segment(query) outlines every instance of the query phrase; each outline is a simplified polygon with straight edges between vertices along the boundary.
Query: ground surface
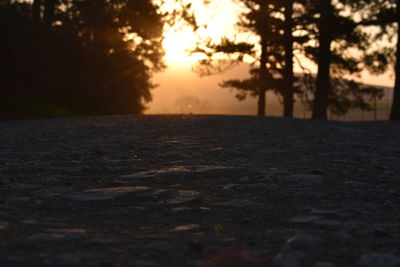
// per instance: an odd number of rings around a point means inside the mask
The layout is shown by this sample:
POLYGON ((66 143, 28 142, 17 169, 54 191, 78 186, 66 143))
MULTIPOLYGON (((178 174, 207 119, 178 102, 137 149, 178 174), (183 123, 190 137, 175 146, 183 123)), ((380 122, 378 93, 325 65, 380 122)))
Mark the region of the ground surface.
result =
POLYGON ((213 116, 152 116, 140 117, 108 117, 0 122, 0 266, 269 266, 386 266, 400 266, 400 125, 326 122, 269 118, 213 116))

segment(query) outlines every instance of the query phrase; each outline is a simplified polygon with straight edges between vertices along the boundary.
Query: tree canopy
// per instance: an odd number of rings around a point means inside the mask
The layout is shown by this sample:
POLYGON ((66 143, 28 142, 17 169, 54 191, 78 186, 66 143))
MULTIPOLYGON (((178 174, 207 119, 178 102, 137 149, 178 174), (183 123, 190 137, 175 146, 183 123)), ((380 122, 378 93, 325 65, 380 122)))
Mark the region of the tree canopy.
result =
POLYGON ((158 11, 158 7, 150 0, 118 0, 114 1, 100 0, 36 0, 32 3, 3 0, 0 3, 0 51, 3 64, 0 68, 1 78, 0 100, 1 98, 0 117, 8 118, 55 116, 86 114, 104 114, 143 113, 146 103, 152 99, 150 91, 154 86, 150 79, 155 72, 164 69, 162 61, 163 52, 162 47, 163 16, 158 11))
MULTIPOLYGON (((370 102, 371 97, 382 97, 380 89, 361 84, 356 79, 364 69, 373 74, 380 74, 385 71, 391 62, 388 55, 394 51, 390 48, 373 46, 374 37, 365 28, 365 16, 366 10, 362 2, 347 0, 308 0, 286 1, 260 0, 249 1, 235 0, 238 4, 243 6, 243 11, 239 19, 238 27, 239 33, 249 33, 258 38, 253 38, 248 41, 238 38, 223 37, 220 42, 208 40, 200 44, 194 52, 201 52, 208 58, 201 61, 199 71, 203 74, 211 74, 225 70, 221 66, 219 58, 221 53, 228 57, 231 63, 227 66, 252 58, 250 77, 243 80, 235 79, 221 82, 221 87, 238 89, 237 99, 242 100, 249 94, 259 98, 258 105, 258 115, 264 115, 265 103, 265 91, 272 90, 282 97, 282 102, 284 106, 284 116, 293 117, 293 94, 298 93, 308 104, 313 113, 313 118, 326 119, 329 110, 332 114, 341 115, 352 109, 371 109, 370 102), (302 63, 303 58, 307 58, 318 66, 318 71, 314 76, 302 63), (293 74, 294 61, 303 69, 303 74, 293 74)), ((370 4, 377 3, 373 0, 368 0, 370 4)))

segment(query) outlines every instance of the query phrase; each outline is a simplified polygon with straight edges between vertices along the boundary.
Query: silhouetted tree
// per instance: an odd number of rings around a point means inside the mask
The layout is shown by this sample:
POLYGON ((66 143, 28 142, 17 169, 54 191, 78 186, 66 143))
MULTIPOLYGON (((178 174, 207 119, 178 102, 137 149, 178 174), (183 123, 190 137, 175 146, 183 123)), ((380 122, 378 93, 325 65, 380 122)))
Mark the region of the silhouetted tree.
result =
POLYGON ((306 2, 307 7, 304 18, 306 28, 305 29, 311 37, 312 41, 306 44, 304 48, 304 55, 313 61, 318 64, 318 71, 314 87, 311 88, 313 92, 314 98, 311 102, 311 106, 313 112, 312 117, 318 119, 327 119, 328 109, 335 114, 340 115, 353 108, 369 109, 370 107, 367 102, 370 90, 364 90, 364 86, 360 83, 356 82, 353 77, 361 72, 369 63, 366 59, 369 50, 371 46, 366 35, 362 30, 358 28, 358 24, 354 19, 354 13, 360 12, 360 8, 353 5, 356 1, 346 0, 311 0, 306 2), (343 100, 343 106, 339 103, 343 100))
POLYGON ((38 21, 40 20, 41 12, 42 0, 34 0, 32 4, 32 16, 34 20, 38 21))
POLYGON ((3 39, 0 43, 0 53, 4 63, 0 68, 2 77, 0 94, 1 98, 1 117, 17 117, 86 114, 106 114, 141 113, 144 109, 144 103, 151 100, 150 90, 155 86, 151 83, 152 74, 165 68, 162 62, 163 51, 161 44, 164 19, 157 6, 150 0, 118 0, 114 1, 100 0, 83 1, 79 0, 35 0, 31 3, 3 0, 0 4, 0 35, 3 39))
POLYGON ((318 26, 319 31, 319 35, 318 39, 319 43, 317 59, 318 63, 318 70, 315 93, 313 109, 313 118, 320 119, 327 119, 327 111, 329 103, 330 87, 330 75, 331 53, 331 49, 333 21, 333 8, 330 0, 318 0, 318 7, 320 15, 318 26))
MULTIPOLYGON (((399 42, 400 28, 400 0, 347 0, 346 3, 352 7, 353 12, 357 12, 359 16, 353 19, 358 27, 358 30, 364 33, 364 37, 358 45, 364 49, 362 64, 371 74, 381 74, 387 71, 388 67, 394 65, 395 67, 395 82, 392 108, 390 118, 393 120, 400 120, 400 62, 400 46, 399 42), (374 27, 375 29, 367 33, 368 27, 374 27), (381 41, 380 45, 374 46, 370 44, 376 44, 381 41), (387 45, 394 42, 394 46, 387 45)), ((375 92, 373 89, 371 92, 375 92)))
POLYGON ((237 1, 246 7, 245 11, 241 14, 239 28, 240 32, 252 32, 255 36, 259 37, 259 43, 249 42, 243 42, 239 40, 231 40, 225 37, 220 43, 214 43, 209 40, 204 46, 200 46, 195 52, 200 52, 208 56, 208 59, 200 62, 200 71, 207 74, 221 71, 225 69, 213 66, 213 55, 221 53, 229 57, 231 64, 227 65, 230 66, 243 61, 245 57, 254 59, 252 65, 258 66, 250 70, 251 78, 243 80, 231 80, 225 81, 220 85, 225 88, 234 88, 240 90, 236 97, 240 100, 245 99, 248 93, 252 96, 258 96, 258 110, 257 114, 260 116, 265 116, 266 91, 273 90, 283 96, 284 112, 284 116, 293 117, 293 95, 296 90, 294 86, 293 57, 294 43, 304 41, 304 36, 298 36, 295 38, 292 33, 295 30, 296 22, 293 17, 293 5, 295 1, 276 1, 254 0, 252 1, 237 1))
POLYGON ((294 93, 295 92, 294 83, 295 77, 294 79, 293 60, 293 49, 294 42, 293 33, 295 24, 293 18, 293 8, 294 0, 283 1, 284 7, 284 40, 285 54, 284 77, 284 110, 283 115, 286 117, 293 117, 294 93))
POLYGON ((397 22, 396 20, 397 26, 397 41, 396 54, 395 75, 395 83, 394 90, 393 101, 390 118, 392 120, 400 120, 400 0, 397 0, 396 4, 397 22))
POLYGON ((362 0, 368 8, 365 12, 368 15, 359 23, 365 26, 379 26, 381 31, 379 35, 373 37, 386 37, 390 40, 395 40, 395 52, 389 49, 383 50, 380 54, 370 57, 374 64, 378 66, 378 71, 386 70, 389 62, 394 62, 395 83, 394 87, 393 100, 390 116, 390 120, 400 120, 400 0, 362 0))

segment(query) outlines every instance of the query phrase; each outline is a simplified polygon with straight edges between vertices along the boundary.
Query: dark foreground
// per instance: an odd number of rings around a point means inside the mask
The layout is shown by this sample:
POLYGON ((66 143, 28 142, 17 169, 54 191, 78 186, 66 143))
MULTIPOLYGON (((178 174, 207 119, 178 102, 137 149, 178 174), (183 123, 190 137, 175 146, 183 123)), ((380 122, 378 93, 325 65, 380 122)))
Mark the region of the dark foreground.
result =
POLYGON ((122 116, 90 118, 0 122, 0 266, 134 266, 138 267, 163 266, 306 266, 325 267, 336 266, 387 267, 400 266, 400 126, 387 124, 353 124, 268 118, 216 116, 159 116, 137 117, 122 116))

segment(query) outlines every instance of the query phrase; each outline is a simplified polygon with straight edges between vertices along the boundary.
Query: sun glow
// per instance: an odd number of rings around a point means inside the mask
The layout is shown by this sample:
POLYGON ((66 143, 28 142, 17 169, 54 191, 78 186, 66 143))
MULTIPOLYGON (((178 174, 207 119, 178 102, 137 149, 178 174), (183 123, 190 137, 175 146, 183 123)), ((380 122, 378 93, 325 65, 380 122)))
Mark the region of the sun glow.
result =
POLYGON ((198 60, 202 58, 201 55, 197 54, 190 55, 190 51, 196 47, 196 42, 198 41, 198 37, 193 32, 190 28, 186 27, 186 28, 178 30, 171 30, 164 33, 164 37, 163 46, 166 52, 165 57, 167 64, 171 66, 174 66, 186 64, 191 64, 198 60))
MULTIPOLYGON (((199 60, 204 58, 204 56, 200 54, 190 54, 190 51, 196 47, 196 43, 202 38, 210 38, 216 41, 218 41, 221 37, 235 34, 234 26, 237 22, 238 6, 231 0, 222 0, 216 1, 204 6, 203 1, 192 1, 192 7, 195 12, 196 19, 199 25, 203 25, 207 24, 207 28, 201 28, 196 35, 189 26, 185 26, 183 21, 172 27, 168 28, 164 31, 164 38, 163 45, 166 54, 165 57, 166 64, 170 67, 189 67, 199 60)), ((162 8, 164 10, 171 10, 175 5, 166 3, 162 8)))

